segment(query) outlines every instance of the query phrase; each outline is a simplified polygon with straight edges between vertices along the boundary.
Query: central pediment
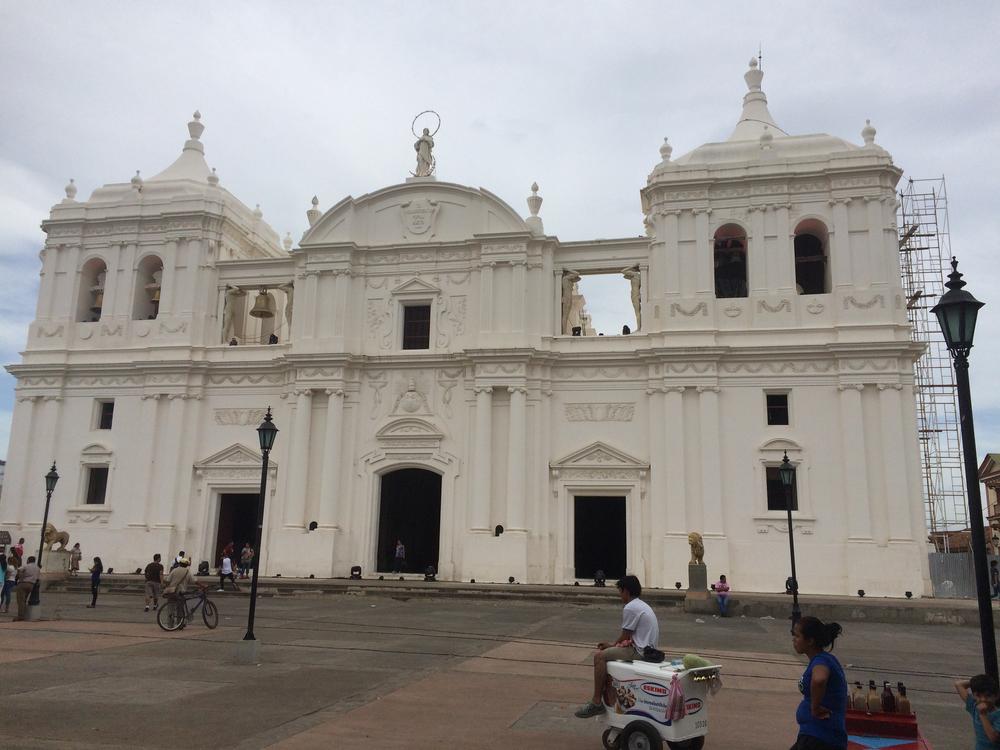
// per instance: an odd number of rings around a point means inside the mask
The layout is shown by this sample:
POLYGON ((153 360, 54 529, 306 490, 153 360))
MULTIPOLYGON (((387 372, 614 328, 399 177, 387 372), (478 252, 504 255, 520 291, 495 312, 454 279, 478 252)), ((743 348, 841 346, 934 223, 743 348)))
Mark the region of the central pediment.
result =
POLYGON ((571 453, 556 461, 550 462, 550 468, 554 469, 577 468, 613 468, 636 469, 649 469, 648 463, 631 455, 600 441, 596 441, 585 447, 571 453))

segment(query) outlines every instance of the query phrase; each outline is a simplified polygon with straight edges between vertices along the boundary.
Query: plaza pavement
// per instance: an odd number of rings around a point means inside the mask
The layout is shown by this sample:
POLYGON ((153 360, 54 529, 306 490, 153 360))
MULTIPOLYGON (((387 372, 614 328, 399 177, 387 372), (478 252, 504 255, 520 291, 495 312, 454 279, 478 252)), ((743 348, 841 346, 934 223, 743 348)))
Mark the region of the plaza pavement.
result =
MULTIPOLYGON (((321 748, 601 748, 599 720, 576 720, 571 711, 588 696, 591 644, 617 634, 621 607, 613 603, 577 604, 394 597, 365 594, 275 597, 259 599, 256 633, 263 645, 258 666, 234 665, 234 646, 244 633, 247 597, 213 594, 223 616, 219 628, 209 632, 200 621, 175 634, 161 631, 137 594, 102 595, 95 610, 86 609, 83 594, 47 592, 43 597, 45 622, 0 624, 0 746, 12 748, 278 748, 294 750, 321 748)), ((717 619, 658 608, 662 644, 671 655, 692 651, 717 659, 723 666, 725 688, 711 702, 708 748, 788 748, 795 736, 794 713, 803 661, 792 653, 786 621, 754 618, 717 619)), ((836 650, 851 679, 905 681, 923 730, 937 750, 971 747, 968 719, 950 685, 955 676, 977 671, 978 631, 969 627, 896 625, 851 622, 836 650)))

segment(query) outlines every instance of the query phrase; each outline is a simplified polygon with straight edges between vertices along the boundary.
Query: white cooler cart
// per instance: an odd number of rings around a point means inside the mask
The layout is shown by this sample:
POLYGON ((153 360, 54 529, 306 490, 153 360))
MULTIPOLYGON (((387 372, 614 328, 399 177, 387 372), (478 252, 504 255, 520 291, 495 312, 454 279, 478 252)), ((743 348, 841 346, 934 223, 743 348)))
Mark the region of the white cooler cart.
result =
POLYGON ((606 664, 616 698, 613 705, 605 705, 606 713, 602 715, 608 727, 601 737, 607 750, 659 750, 664 740, 670 748, 697 750, 703 747, 708 730, 708 705, 709 681, 720 674, 721 666, 716 665, 687 670, 679 663, 664 662, 659 664, 640 661, 613 661, 606 664), (680 679, 685 700, 686 716, 672 723, 667 717, 667 697, 674 674, 680 679))

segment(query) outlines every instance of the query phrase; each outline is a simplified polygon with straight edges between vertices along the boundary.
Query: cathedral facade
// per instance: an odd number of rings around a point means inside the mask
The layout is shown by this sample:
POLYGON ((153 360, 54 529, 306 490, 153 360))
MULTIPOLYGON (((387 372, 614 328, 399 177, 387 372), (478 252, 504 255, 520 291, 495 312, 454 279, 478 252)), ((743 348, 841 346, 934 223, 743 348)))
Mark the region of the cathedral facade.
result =
POLYGON ((255 430, 269 405, 280 430, 271 456, 260 563, 265 575, 340 577, 359 564, 366 576, 393 570, 396 540, 406 544, 409 573, 433 565, 441 579, 562 583, 635 572, 648 587, 687 585, 688 532, 701 533, 710 575, 727 574, 738 591, 782 591, 789 569, 785 502, 791 497, 799 582, 804 593, 897 595, 928 592, 924 518, 913 390, 913 364, 922 349, 911 342, 900 279, 895 214, 897 169, 868 124, 858 145, 829 135, 787 135, 770 116, 755 60, 747 72, 743 112, 730 138, 675 158, 667 141, 640 192, 646 231, 625 239, 566 242, 544 232, 536 186, 525 218, 494 194, 435 178, 432 134, 419 136, 414 177, 321 211, 315 198, 302 239, 282 241, 260 215, 229 193, 205 161, 198 113, 178 161, 155 177, 104 186, 78 202, 73 184, 45 222, 38 307, 21 363, 12 365, 17 397, 0 525, 30 539, 39 532, 44 475, 54 458, 61 475, 50 520, 118 570, 135 570, 157 552, 216 562, 223 544, 252 540, 261 459, 255 430), (589 274, 621 273, 631 288, 636 327, 626 335, 593 335, 576 282, 589 274), (776 471, 786 455, 796 469, 795 486, 786 494, 776 471))

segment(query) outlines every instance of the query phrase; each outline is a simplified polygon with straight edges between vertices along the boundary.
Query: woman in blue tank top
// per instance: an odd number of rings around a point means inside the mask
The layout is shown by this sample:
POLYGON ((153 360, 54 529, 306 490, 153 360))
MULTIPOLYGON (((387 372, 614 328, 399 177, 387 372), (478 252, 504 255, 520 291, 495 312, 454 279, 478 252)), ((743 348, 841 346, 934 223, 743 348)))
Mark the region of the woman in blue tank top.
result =
POLYGON ((799 682, 799 688, 804 696, 796 711, 796 719, 799 725, 798 739, 790 750, 846 750, 848 743, 846 728, 846 714, 848 694, 847 683, 842 667, 837 658, 827 651, 842 632, 841 626, 836 623, 825 623, 814 617, 807 616, 800 619, 793 628, 793 646, 796 652, 808 656, 810 661, 799 682))

